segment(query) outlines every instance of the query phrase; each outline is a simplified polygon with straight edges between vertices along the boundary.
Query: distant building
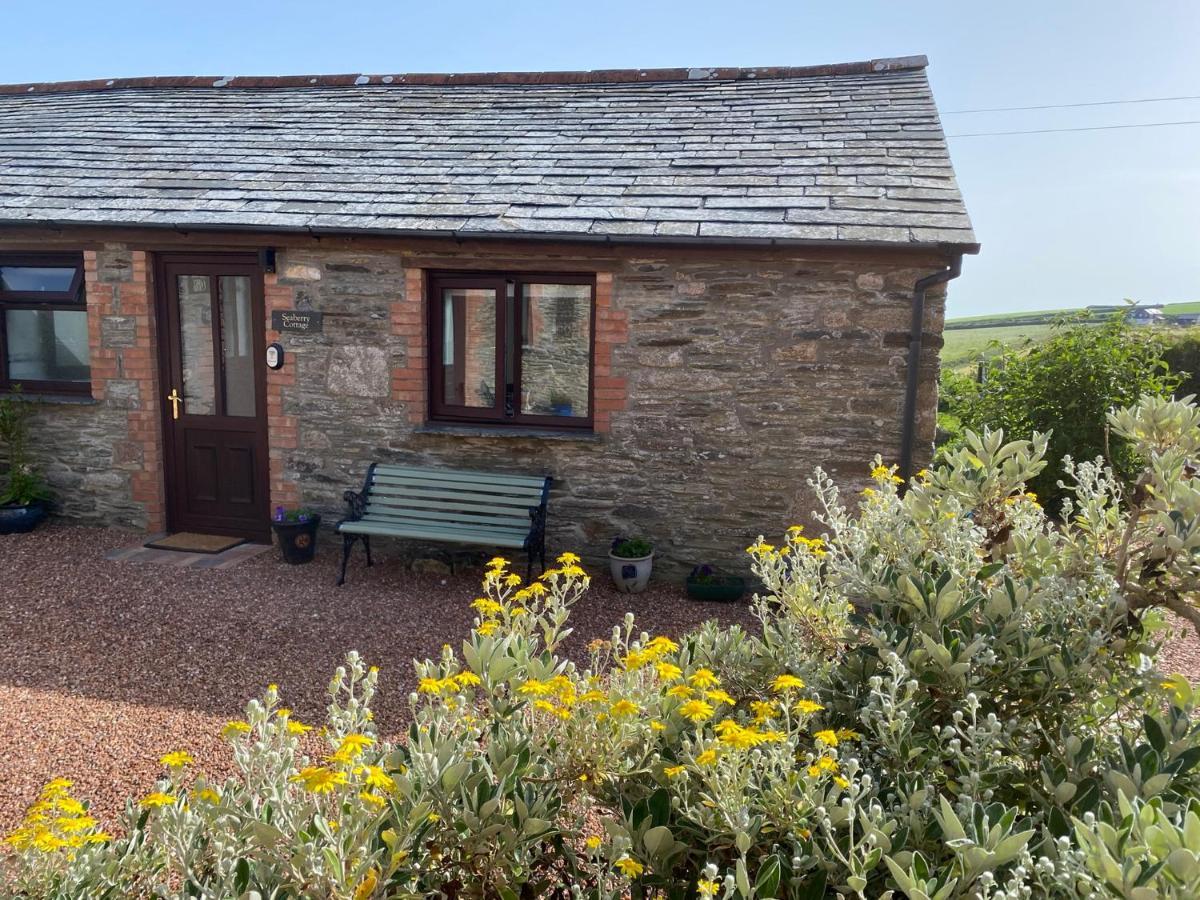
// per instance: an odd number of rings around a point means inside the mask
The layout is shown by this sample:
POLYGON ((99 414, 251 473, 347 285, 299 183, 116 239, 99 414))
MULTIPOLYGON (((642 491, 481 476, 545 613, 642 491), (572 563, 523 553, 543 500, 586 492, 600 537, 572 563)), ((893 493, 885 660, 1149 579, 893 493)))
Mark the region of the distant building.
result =
POLYGON ((1161 306, 1137 306, 1130 311, 1128 315, 1128 321, 1137 325, 1148 325, 1163 324, 1167 321, 1164 316, 1161 306))

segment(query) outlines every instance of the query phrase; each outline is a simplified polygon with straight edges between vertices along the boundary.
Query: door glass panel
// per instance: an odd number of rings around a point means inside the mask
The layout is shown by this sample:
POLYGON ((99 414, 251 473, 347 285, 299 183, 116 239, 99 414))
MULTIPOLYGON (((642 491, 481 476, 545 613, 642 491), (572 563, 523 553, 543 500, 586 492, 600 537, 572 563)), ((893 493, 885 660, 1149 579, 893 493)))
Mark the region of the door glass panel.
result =
POLYGON ((29 310, 9 309, 6 314, 7 345, 10 380, 17 382, 26 381, 86 382, 90 379, 88 335, 86 311, 52 310, 29 310))
POLYGON ((591 286, 586 284, 523 284, 521 376, 522 410, 524 414, 585 418, 589 415, 589 387, 591 332, 591 286))
POLYGON ((222 354, 224 363, 225 415, 251 418, 256 415, 256 403, 252 335, 250 279, 246 276, 220 276, 222 354))
POLYGON ((211 282, 209 276, 181 275, 177 279, 182 367, 182 379, 183 413, 193 415, 211 415, 216 413, 216 381, 214 368, 211 282))
POLYGON ((487 409, 496 407, 496 368, 497 304, 495 290, 480 288, 453 288, 442 290, 443 358, 443 401, 448 405, 487 409))

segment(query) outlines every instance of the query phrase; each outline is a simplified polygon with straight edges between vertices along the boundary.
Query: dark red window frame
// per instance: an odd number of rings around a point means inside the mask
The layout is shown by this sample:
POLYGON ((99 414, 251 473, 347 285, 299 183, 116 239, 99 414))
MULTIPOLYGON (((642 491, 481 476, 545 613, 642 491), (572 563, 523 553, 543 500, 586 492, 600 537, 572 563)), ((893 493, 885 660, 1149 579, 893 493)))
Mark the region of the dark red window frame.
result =
POLYGON ((595 273, 553 272, 436 271, 426 275, 427 320, 429 324, 428 373, 430 417, 432 421, 505 427, 516 426, 591 431, 594 422, 595 334, 595 273), (584 417, 524 414, 520 410, 522 364, 523 304, 521 300, 523 284, 576 284, 589 286, 588 415, 584 417), (496 397, 492 408, 474 408, 445 404, 444 396, 442 292, 444 288, 490 289, 495 292, 497 308, 496 321, 496 397), (513 282, 514 296, 514 320, 510 331, 506 310, 507 284, 513 282), (505 374, 510 332, 514 359, 513 380, 509 385, 505 374))
POLYGON ((82 253, 0 253, 0 266, 28 266, 61 268, 74 267, 75 273, 70 285, 65 291, 7 291, 0 288, 0 392, 10 391, 18 384, 24 393, 91 394, 91 381, 69 381, 10 379, 8 357, 7 310, 61 311, 86 312, 86 301, 83 288, 84 272, 82 253))

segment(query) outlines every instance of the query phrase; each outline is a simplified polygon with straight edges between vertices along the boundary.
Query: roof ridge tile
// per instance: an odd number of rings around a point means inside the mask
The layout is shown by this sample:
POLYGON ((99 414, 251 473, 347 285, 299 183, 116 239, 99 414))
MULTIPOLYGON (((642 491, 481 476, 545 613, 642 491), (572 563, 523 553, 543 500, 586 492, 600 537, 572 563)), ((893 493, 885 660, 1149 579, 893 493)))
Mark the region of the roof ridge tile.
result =
POLYGON ((924 54, 853 62, 803 66, 746 67, 689 67, 529 72, 417 73, 376 75, 354 74, 244 76, 153 76, 50 82, 0 84, 0 94, 56 93, 147 88, 220 88, 243 89, 366 86, 533 85, 633 84, 644 83, 738 81, 837 76, 925 69, 929 63, 924 54))

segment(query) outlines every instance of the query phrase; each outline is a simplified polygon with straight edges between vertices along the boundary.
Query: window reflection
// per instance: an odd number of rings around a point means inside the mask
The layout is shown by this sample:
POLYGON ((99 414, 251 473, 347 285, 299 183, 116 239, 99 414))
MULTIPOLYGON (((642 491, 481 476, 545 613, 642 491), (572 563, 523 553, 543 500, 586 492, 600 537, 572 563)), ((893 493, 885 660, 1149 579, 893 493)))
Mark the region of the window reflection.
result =
POLYGON ((224 366, 226 416, 253 417, 256 413, 254 362, 252 351, 252 336, 250 279, 246 276, 220 276, 222 350, 224 366))
POLYGON ((74 281, 77 270, 73 267, 21 266, 0 266, 0 291, 14 292, 61 293, 68 291, 74 281))
POLYGON ((522 287, 522 343, 521 366, 522 412, 533 415, 585 418, 589 415, 589 384, 591 333, 590 285, 525 283, 522 287))
POLYGON ((181 351, 184 412, 195 415, 211 415, 216 413, 216 385, 214 365, 211 289, 209 276, 178 276, 177 282, 181 351))
POLYGON ((8 351, 8 373, 10 381, 88 382, 90 377, 87 317, 86 311, 9 309, 6 314, 6 327, 8 351))
POLYGON ((493 408, 496 403, 496 356, 497 350, 496 293, 493 289, 449 288, 442 291, 442 333, 443 399, 446 404, 474 408, 493 408))

